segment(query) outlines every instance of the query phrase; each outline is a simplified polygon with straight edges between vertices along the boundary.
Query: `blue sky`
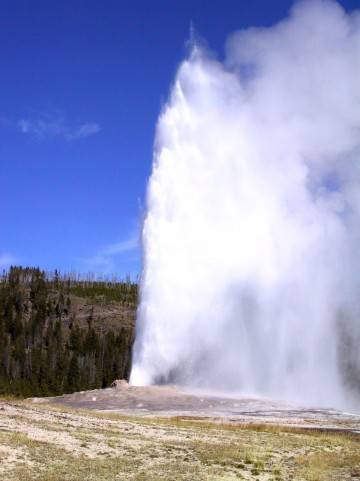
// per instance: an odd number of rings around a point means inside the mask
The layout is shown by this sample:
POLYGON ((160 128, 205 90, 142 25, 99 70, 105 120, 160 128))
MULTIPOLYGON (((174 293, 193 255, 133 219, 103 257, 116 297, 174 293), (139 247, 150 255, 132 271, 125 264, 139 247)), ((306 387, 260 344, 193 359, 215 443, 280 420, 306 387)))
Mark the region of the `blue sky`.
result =
MULTIPOLYGON (((135 275, 140 272, 139 230, 144 206, 146 182, 151 170, 153 136, 158 113, 167 96, 176 68, 186 53, 186 42, 191 24, 221 58, 225 39, 230 32, 250 26, 267 26, 284 17, 292 5, 292 1, 242 0, 175 0, 59 1, 11 1, 0 1, 0 168, 1 192, 0 268, 13 263, 39 266, 47 270, 94 272, 100 274, 135 275)), ((358 7, 359 1, 346 0, 339 2, 348 10, 358 7)))

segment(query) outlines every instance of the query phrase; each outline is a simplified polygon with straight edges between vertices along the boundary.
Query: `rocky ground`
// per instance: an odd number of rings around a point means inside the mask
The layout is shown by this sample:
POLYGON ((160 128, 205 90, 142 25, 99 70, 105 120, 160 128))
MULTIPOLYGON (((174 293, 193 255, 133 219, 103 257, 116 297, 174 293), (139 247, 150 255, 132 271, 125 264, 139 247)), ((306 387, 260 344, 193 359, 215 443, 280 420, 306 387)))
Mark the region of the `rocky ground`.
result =
POLYGON ((0 480, 18 481, 106 481, 115 480, 156 481, 161 480, 178 481, 217 480, 302 481, 360 480, 360 451, 359 418, 354 415, 322 410, 299 410, 258 400, 227 399, 184 393, 176 388, 134 388, 122 384, 118 388, 73 394, 59 398, 19 401, 8 399, 0 399, 0 480))

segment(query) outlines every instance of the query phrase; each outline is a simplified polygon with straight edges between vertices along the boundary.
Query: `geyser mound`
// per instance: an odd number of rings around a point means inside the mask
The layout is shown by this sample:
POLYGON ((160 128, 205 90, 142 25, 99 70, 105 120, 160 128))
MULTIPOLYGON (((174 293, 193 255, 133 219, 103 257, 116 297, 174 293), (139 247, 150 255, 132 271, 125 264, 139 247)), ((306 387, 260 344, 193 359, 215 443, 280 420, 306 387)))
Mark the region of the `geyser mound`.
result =
POLYGON ((312 1, 296 5, 287 19, 269 29, 252 29, 235 33, 228 40, 225 59, 221 62, 196 45, 178 70, 169 100, 158 121, 152 177, 148 185, 147 214, 143 229, 144 265, 131 383, 146 384, 171 381, 186 385, 223 390, 234 390, 311 403, 343 405, 359 380, 360 294, 358 257, 360 217, 360 12, 347 14, 336 2, 312 1))

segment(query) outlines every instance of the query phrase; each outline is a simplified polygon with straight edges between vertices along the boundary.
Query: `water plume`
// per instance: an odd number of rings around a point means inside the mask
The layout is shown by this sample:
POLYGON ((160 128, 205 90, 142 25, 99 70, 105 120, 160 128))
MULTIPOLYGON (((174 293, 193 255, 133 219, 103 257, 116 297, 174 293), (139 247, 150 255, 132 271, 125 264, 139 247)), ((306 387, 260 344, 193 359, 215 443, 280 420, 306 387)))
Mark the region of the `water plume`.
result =
POLYGON ((143 228, 143 247, 144 261, 131 382, 135 384, 174 382, 188 386, 249 393, 310 403, 342 405, 355 398, 356 384, 360 384, 360 316, 359 311, 360 285, 358 260, 360 225, 360 12, 346 13, 337 2, 320 0, 296 3, 288 18, 270 28, 252 28, 232 34, 227 41, 225 58, 221 61, 196 43, 178 69, 169 99, 158 120, 152 175, 148 184, 147 213, 143 228))

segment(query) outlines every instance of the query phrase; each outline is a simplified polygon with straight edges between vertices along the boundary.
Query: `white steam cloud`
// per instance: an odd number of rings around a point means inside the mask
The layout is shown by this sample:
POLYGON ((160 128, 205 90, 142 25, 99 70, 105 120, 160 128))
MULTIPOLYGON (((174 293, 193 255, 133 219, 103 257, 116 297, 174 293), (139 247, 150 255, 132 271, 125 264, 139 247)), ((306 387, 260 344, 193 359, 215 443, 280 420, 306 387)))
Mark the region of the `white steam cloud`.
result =
POLYGON ((148 186, 147 213, 143 230, 144 266, 131 382, 138 384, 172 382, 215 389, 232 390, 312 403, 342 405, 349 403, 360 383, 360 90, 360 12, 347 13, 334 1, 309 1, 296 4, 288 18, 271 28, 239 31, 229 37, 224 61, 219 62, 196 44, 178 70, 170 98, 158 121, 153 170, 148 186))

